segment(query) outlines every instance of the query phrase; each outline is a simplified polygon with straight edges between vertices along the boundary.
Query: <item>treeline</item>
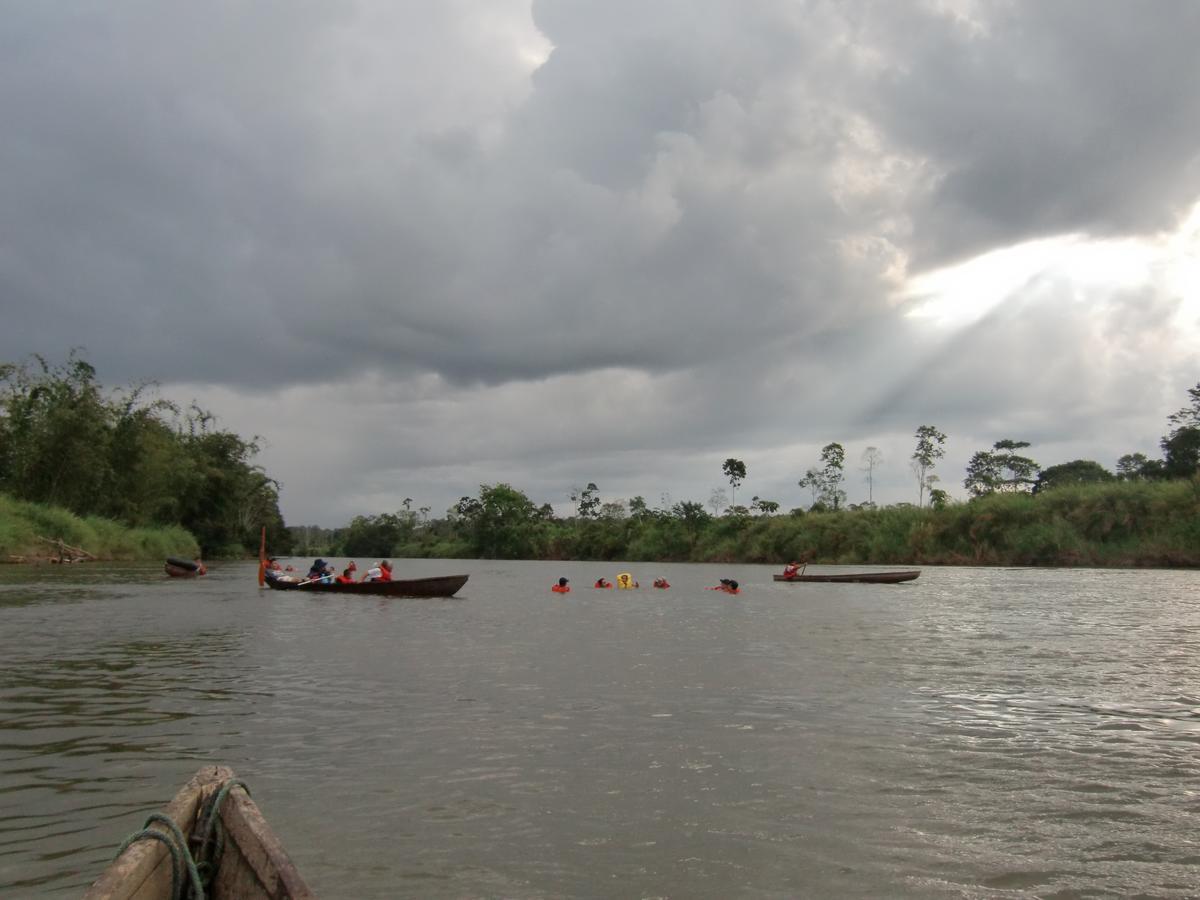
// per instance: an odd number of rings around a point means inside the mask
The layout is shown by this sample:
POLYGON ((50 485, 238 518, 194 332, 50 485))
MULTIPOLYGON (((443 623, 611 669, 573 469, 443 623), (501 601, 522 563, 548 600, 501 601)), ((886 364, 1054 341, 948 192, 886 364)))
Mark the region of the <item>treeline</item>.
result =
POLYGON ((531 559, 780 563, 790 559, 823 564, 1070 565, 1124 567, 1200 565, 1200 480, 1115 481, 1098 484, 1070 484, 1037 494, 996 492, 964 503, 922 508, 909 505, 753 516, 742 512, 714 516, 697 503, 680 503, 667 510, 640 507, 632 514, 558 518, 509 484, 482 486, 478 497, 465 498, 443 519, 428 520, 411 512, 356 517, 346 529, 322 530, 309 525, 292 536, 298 553, 315 556, 531 559))
POLYGON ((0 492, 18 500, 58 507, 82 517, 109 520, 133 528, 181 526, 194 537, 205 557, 256 554, 262 525, 287 539, 278 505, 278 484, 252 462, 259 449, 256 439, 246 439, 217 427, 215 416, 193 405, 184 410, 166 400, 152 397, 152 383, 108 391, 97 382, 95 369, 74 350, 64 364, 52 365, 36 354, 26 363, 0 363, 0 492))
MULTIPOLYGON (((873 503, 845 506, 845 450, 835 442, 823 447, 819 465, 809 469, 799 484, 813 489, 813 505, 778 515, 780 504, 755 496, 748 506, 725 502, 724 489, 714 491, 707 508, 695 501, 652 510, 643 498, 603 502, 596 483, 574 491, 575 515, 560 519, 549 504, 539 505, 509 484, 482 485, 478 497, 464 497, 441 519, 428 519, 428 507, 372 516, 358 516, 344 529, 297 528, 284 540, 310 555, 533 559, 644 560, 778 562, 789 558, 819 563, 1182 566, 1200 565, 1200 384, 1189 390, 1190 405, 1168 417, 1169 431, 1161 440, 1162 461, 1131 453, 1120 458, 1115 474, 1093 460, 1076 460, 1044 469, 1021 452, 1029 443, 1005 439, 972 456, 964 483, 972 499, 960 504, 939 488, 934 469, 944 454, 945 435, 932 425, 919 426, 910 465, 918 483, 918 503, 879 508, 873 503)), ((734 497, 748 473, 744 462, 730 457, 721 465, 734 497)), ((869 479, 881 458, 876 448, 867 448, 864 458, 869 479)))

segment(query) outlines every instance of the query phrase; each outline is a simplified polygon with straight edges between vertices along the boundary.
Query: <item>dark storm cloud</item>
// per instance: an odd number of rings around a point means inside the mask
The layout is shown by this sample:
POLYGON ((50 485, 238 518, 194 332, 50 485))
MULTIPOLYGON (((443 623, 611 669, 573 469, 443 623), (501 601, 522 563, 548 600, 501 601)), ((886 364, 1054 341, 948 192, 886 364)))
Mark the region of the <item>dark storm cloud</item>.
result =
POLYGON ((910 209, 916 223, 915 257, 926 264, 1044 235, 1080 231, 1100 236, 1171 229, 1200 192, 1200 96, 1193 88, 1198 73, 1195 43, 1200 33, 1200 6, 1185 0, 1171 0, 1143 9, 1117 0, 1070 0, 1066 1, 970 4, 979 16, 973 21, 913 12, 911 5, 879 6, 866 23, 888 61, 870 80, 856 84, 863 109, 899 143, 930 161, 932 190, 910 209))
POLYGON ((1191 3, 1039 2, 901 4, 792 2, 390 3, 55 4, 7 2, 0 72, 0 360, 83 345, 107 383, 156 378, 194 395, 248 434, 272 422, 264 464, 295 487, 331 456, 354 472, 338 515, 414 495, 414 481, 447 499, 506 478, 557 503, 572 484, 625 473, 621 494, 658 495, 659 477, 707 487, 714 460, 744 454, 773 479, 761 492, 789 490, 828 440, 878 441, 931 420, 976 439, 1013 426, 1050 435, 1060 407, 1127 421, 1131 410, 1159 408, 1181 379, 1162 373, 1173 299, 1162 293, 1104 291, 1091 311, 1045 281, 1030 284, 972 327, 950 332, 907 317, 900 288, 922 268, 1030 239, 1069 232, 1138 235, 1171 228, 1200 193, 1200 97, 1195 91, 1200 9, 1191 3), (310 408, 331 409, 358 441, 288 426, 310 408), (1113 346, 1159 347, 1123 356, 1113 346))

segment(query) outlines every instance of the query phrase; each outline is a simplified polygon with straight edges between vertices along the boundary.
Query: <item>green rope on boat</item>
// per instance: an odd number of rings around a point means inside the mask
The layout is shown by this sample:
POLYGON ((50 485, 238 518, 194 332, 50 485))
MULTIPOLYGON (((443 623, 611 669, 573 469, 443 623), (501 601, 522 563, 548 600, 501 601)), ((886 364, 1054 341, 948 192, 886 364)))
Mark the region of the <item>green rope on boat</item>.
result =
POLYGON ((193 845, 197 847, 195 854, 198 869, 203 873, 204 882, 208 885, 216 874, 224 848, 224 830, 220 822, 219 813, 227 797, 234 787, 241 787, 249 796, 250 792, 247 785, 239 779, 230 779, 222 784, 219 790, 211 794, 197 820, 203 823, 199 831, 192 836, 193 845))
POLYGON ((240 779, 230 779, 222 784, 219 790, 211 793, 197 820, 204 822, 199 833, 192 836, 192 842, 199 848, 194 855, 189 848, 187 839, 177 824, 169 817, 160 813, 150 814, 140 831, 127 838, 116 855, 120 857, 131 845, 141 840, 151 840, 163 843, 169 851, 172 861, 172 900, 187 900, 187 887, 191 887, 190 900, 206 900, 205 888, 209 886, 218 868, 224 847, 224 831, 219 819, 219 811, 233 787, 240 787, 250 795, 249 787, 240 779), (153 824, 159 824, 168 829, 168 833, 149 828, 153 824), (183 879, 183 868, 186 867, 190 884, 183 879))
POLYGON ((172 885, 171 896, 172 900, 182 900, 185 884, 182 877, 182 869, 186 865, 196 900, 204 900, 204 893, 197 867, 188 848, 185 836, 174 821, 161 813, 156 813, 149 816, 143 825, 142 830, 130 836, 122 845, 116 856, 120 857, 132 844, 140 840, 153 840, 161 842, 167 847, 172 859, 172 885), (168 828, 168 833, 152 829, 151 825, 156 823, 168 828))

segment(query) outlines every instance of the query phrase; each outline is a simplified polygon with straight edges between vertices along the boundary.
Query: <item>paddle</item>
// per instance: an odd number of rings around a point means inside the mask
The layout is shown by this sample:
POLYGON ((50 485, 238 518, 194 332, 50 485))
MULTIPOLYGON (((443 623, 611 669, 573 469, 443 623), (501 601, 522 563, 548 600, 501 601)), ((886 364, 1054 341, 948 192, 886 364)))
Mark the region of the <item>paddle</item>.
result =
POLYGON ((266 542, 266 527, 263 525, 261 533, 258 578, 258 584, 260 588, 265 586, 265 577, 267 562, 265 550, 266 542))

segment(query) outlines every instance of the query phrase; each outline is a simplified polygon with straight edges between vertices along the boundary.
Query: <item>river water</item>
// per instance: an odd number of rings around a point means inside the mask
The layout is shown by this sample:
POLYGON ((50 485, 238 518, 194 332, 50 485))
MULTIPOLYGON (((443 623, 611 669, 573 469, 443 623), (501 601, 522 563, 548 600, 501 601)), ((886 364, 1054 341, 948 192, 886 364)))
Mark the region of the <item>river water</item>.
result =
POLYGON ((398 577, 470 571, 468 586, 453 600, 355 599, 260 591, 252 564, 215 564, 202 580, 168 580, 157 566, 0 567, 0 897, 77 897, 132 831, 204 763, 227 763, 245 780, 305 878, 323 898, 654 898, 1198 896, 1200 881, 1200 572, 930 568, 909 585, 775 585, 768 567, 414 560, 398 565, 398 577), (642 580, 639 591, 599 591, 587 585, 626 569, 642 580), (740 597, 704 590, 723 576, 742 582, 740 597), (559 574, 573 580, 569 596, 548 591, 559 574), (657 574, 672 581, 667 592, 648 588, 657 574))

